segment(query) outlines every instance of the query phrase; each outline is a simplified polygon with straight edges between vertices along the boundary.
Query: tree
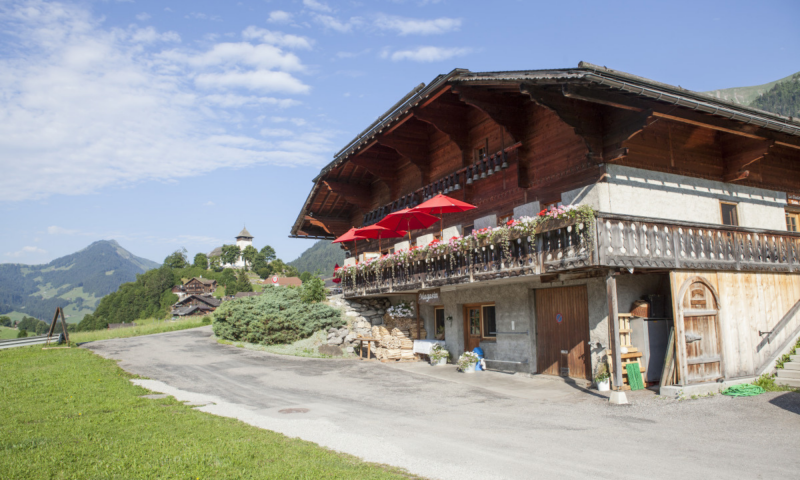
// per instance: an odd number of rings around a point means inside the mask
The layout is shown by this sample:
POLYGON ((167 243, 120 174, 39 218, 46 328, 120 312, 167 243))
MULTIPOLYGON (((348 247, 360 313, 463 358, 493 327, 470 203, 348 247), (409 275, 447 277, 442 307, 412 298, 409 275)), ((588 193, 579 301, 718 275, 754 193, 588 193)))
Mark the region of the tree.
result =
POLYGON ((313 278, 312 274, 306 271, 303 271, 299 276, 299 277, 303 283, 304 284, 313 278))
POLYGON ((276 253, 275 251, 271 246, 267 245, 262 248, 260 252, 263 255, 266 262, 269 263, 276 259, 276 253))
POLYGON ((272 274, 277 275, 283 274, 283 272, 286 267, 285 263, 282 260, 278 259, 274 259, 269 265, 272 271, 272 274))
POLYGON ((221 257, 219 256, 211 256, 209 259, 209 269, 215 271, 221 271, 221 257))
POLYGON ((20 329, 17 335, 17 338, 24 338, 28 336, 28 332, 25 330, 24 329, 20 329))
POLYGON ((253 292, 252 284, 250 282, 249 278, 246 273, 242 271, 239 274, 237 282, 237 292, 253 292))
POLYGON ((194 266, 200 268, 207 269, 209 265, 209 261, 207 255, 203 253, 197 253, 194 258, 194 263, 193 261, 194 266))
POLYGON ((312 277, 306 282, 304 282, 302 294, 302 300, 307 303, 316 303, 325 300, 326 296, 326 290, 323 281, 317 277, 312 277))
POLYGON ((296 267, 289 265, 287 265, 283 270, 284 275, 287 277, 296 277, 300 274, 299 273, 296 267))
POLYGON ((253 264, 256 259, 259 255, 259 253, 257 249, 251 245, 247 245, 242 252, 242 258, 244 259, 245 267, 246 271, 248 263, 253 264))
POLYGON ((223 264, 234 265, 242 254, 238 246, 234 245, 224 245, 220 248, 222 249, 221 259, 223 264))
POLYGON ((0 316, 0 326, 10 327, 12 323, 10 317, 6 316, 0 316))
POLYGON ((256 272, 257 272, 261 269, 268 266, 267 262, 265 260, 263 255, 259 253, 256 257, 254 261, 252 263, 252 270, 256 272))
POLYGON ((180 248, 182 249, 177 250, 165 258, 163 264, 168 267, 174 269, 178 269, 188 267, 187 250, 184 248, 180 248))

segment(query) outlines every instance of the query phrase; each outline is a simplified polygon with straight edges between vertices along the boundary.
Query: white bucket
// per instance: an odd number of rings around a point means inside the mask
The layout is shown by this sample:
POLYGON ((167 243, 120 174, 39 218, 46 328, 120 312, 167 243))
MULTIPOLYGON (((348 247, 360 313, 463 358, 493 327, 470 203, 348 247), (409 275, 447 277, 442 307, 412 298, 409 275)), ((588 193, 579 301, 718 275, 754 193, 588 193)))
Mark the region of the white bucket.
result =
POLYGON ((597 382, 597 385, 598 391, 610 391, 610 383, 609 379, 604 380, 606 381, 601 382, 597 382))

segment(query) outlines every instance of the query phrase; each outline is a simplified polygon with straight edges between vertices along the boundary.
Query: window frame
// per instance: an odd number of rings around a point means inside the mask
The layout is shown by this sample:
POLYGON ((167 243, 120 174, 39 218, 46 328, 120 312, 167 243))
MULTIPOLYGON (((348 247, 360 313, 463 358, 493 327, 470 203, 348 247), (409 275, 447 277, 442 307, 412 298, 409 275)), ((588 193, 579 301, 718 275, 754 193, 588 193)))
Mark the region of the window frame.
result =
MULTIPOLYGON (((466 320, 469 320, 469 311, 476 308, 480 314, 480 323, 479 327, 480 335, 480 342, 496 342, 496 330, 495 332, 495 336, 485 336, 485 322, 484 309, 488 307, 493 307, 495 310, 495 331, 497 328, 497 311, 495 302, 483 302, 485 303, 465 304, 464 307, 464 315, 466 320)), ((472 336, 470 331, 467 331, 467 335, 472 336)))
POLYGON ((508 213, 498 216, 498 226, 505 226, 508 221, 512 219, 513 219, 513 211, 508 213))
POLYGON ((786 209, 785 211, 786 227, 788 232, 800 232, 800 210, 790 209, 786 209), (794 224, 794 230, 790 229, 790 219, 792 219, 794 224))
POLYGON ((474 224, 469 224, 471 225, 467 225, 462 228, 462 236, 464 236, 464 237, 470 234, 474 231, 474 224), (469 231, 466 230, 470 229, 469 230, 469 231))
POLYGON ((434 312, 433 333, 434 339, 439 340, 446 340, 446 330, 445 323, 444 306, 438 306, 434 308, 434 312), (438 338, 438 325, 439 319, 437 315, 441 310, 441 314, 442 338, 438 338))
POLYGON ((740 226, 741 224, 739 215, 738 210, 738 203, 725 201, 720 201, 720 216, 722 225, 731 226, 740 226), (735 223, 731 224, 725 223, 725 213, 723 209, 725 205, 732 206, 735 217, 735 223))

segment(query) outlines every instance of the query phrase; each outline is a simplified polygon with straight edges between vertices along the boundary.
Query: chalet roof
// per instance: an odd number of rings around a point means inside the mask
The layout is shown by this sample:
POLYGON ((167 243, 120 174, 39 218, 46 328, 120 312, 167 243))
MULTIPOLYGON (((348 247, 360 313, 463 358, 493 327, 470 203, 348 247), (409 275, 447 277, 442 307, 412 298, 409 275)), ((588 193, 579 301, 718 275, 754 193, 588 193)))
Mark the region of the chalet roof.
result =
POLYGON ((576 68, 485 72, 472 72, 466 69, 455 69, 446 74, 438 75, 428 85, 420 84, 390 108, 334 155, 334 159, 322 169, 319 175, 313 179, 314 185, 292 228, 291 235, 296 235, 303 225, 308 209, 320 186, 322 177, 345 162, 353 154, 376 139, 374 138, 427 99, 449 85, 468 85, 515 88, 519 91, 521 84, 554 85, 574 84, 609 90, 621 94, 683 108, 793 136, 800 136, 800 120, 750 107, 735 104, 712 96, 585 62, 580 62, 576 68))
POLYGON ((178 301, 175 305, 183 305, 187 303, 193 299, 196 299, 212 307, 217 307, 221 304, 221 300, 217 298, 209 296, 203 295, 189 295, 178 301))
POLYGON ((194 280, 196 280, 204 284, 209 285, 216 283, 216 280, 210 279, 206 279, 198 277, 194 277, 186 281, 184 285, 194 280))
POLYGON ((250 238, 250 239, 254 238, 245 227, 241 231, 237 236, 236 238, 250 238))
POLYGON ((208 255, 208 257, 220 257, 222 254, 222 247, 217 247, 211 251, 208 255))
POLYGON ((195 311, 202 310, 197 306, 189 306, 185 307, 182 307, 172 310, 172 315, 183 316, 189 315, 195 312, 195 311))

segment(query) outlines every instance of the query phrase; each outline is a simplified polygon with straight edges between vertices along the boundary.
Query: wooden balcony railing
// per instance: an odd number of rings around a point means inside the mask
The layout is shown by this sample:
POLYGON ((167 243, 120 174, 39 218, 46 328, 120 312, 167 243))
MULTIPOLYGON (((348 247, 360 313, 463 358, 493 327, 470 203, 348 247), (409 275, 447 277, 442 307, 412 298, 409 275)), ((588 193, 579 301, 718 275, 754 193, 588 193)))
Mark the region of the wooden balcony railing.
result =
POLYGON ((527 275, 551 274, 591 268, 685 269, 800 272, 800 234, 681 222, 598 213, 593 225, 566 223, 557 228, 526 237, 511 237, 508 253, 503 252, 503 243, 487 243, 469 251, 432 257, 405 265, 386 267, 377 272, 360 273, 354 278, 349 275, 342 280, 345 297, 407 291, 527 275))

